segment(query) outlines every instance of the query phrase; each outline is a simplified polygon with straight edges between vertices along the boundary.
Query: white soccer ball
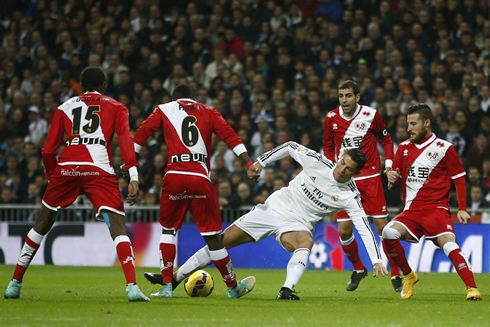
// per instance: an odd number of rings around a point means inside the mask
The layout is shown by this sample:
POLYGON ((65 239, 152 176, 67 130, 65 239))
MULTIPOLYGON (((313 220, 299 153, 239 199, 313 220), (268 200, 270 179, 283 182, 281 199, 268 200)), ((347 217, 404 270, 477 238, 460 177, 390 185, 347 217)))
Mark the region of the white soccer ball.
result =
POLYGON ((207 272, 203 270, 198 270, 185 280, 184 284, 184 288, 187 294, 192 297, 205 297, 209 296, 212 292, 214 288, 214 281, 211 275, 207 272))

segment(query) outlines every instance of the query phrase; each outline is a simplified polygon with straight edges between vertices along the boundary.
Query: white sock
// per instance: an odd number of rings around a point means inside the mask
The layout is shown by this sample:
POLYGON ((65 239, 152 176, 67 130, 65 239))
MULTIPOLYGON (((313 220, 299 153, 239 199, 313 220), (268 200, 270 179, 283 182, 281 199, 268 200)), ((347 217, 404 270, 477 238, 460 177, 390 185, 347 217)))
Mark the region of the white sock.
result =
POLYGON ((346 246, 350 245, 355 239, 355 236, 353 235, 347 240, 345 240, 345 241, 339 238, 340 240, 341 245, 346 246))
POLYGON ((206 268, 208 266, 212 263, 212 261, 208 247, 209 246, 205 246, 198 251, 185 262, 177 271, 174 275, 177 282, 180 282, 189 276, 194 272, 200 269, 206 268))
POLYGON ((293 255, 289 261, 287 267, 287 275, 286 280, 283 286, 291 289, 298 283, 304 272, 309 258, 310 253, 310 249, 306 248, 299 248, 294 251, 293 255))

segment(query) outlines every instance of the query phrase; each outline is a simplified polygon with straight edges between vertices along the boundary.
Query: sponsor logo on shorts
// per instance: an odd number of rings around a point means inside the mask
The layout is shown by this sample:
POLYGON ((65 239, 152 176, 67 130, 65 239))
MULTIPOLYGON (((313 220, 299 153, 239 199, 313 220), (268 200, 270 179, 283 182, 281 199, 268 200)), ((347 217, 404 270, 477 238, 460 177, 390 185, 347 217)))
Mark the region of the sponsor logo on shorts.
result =
POLYGON ((185 190, 183 193, 175 195, 170 195, 169 193, 169 200, 175 200, 173 201, 180 200, 193 199, 206 198, 206 195, 189 195, 185 194, 186 192, 185 190))
POLYGON ((98 176, 99 174, 99 172, 89 172, 91 171, 85 172, 81 172, 76 169, 78 169, 78 165, 76 168, 66 169, 61 168, 61 175, 69 177, 89 176, 98 176))
POLYGON ((448 224, 447 225, 447 229, 452 230, 452 226, 448 224))

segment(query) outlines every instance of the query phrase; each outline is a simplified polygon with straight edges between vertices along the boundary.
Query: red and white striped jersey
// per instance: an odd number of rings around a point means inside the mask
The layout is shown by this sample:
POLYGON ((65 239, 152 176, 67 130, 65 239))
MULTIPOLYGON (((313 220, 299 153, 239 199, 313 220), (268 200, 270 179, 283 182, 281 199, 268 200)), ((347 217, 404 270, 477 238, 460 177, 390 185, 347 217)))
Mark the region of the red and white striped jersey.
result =
POLYGON ((409 140, 402 142, 397 151, 393 165, 393 170, 399 169, 402 183, 402 190, 405 201, 405 209, 430 205, 435 205, 449 209, 449 201, 450 181, 463 176, 466 174, 453 145, 446 141, 438 138, 433 134, 420 144, 414 144, 409 140))
POLYGON ((121 103, 109 97, 94 91, 70 99, 58 107, 54 115, 50 130, 43 148, 43 159, 46 171, 45 176, 49 180, 57 165, 89 165, 96 166, 111 174, 115 174, 112 165, 112 137, 117 130, 119 146, 127 169, 138 166, 134 150, 132 137, 129 128, 128 109, 121 103), (63 139, 66 132, 66 146, 56 161, 57 150, 63 139))
POLYGON ((159 129, 163 130, 168 149, 168 156, 166 173, 198 175, 209 179, 210 167, 211 140, 213 132, 229 145, 237 156, 247 151, 241 140, 235 132, 226 122, 218 111, 214 109, 190 99, 180 99, 166 104, 159 105, 153 112, 139 127, 134 138, 136 153, 140 150, 150 136, 159 129))
POLYGON ((361 173, 356 176, 354 180, 365 179, 380 175, 380 162, 376 136, 380 139, 385 151, 386 166, 390 168, 394 155, 392 138, 387 131, 386 126, 382 118, 376 110, 370 107, 357 105, 357 109, 352 117, 347 117, 343 115, 342 106, 326 114, 324 128, 324 154, 330 161, 337 162, 346 149, 359 148, 365 153, 367 161, 361 173))

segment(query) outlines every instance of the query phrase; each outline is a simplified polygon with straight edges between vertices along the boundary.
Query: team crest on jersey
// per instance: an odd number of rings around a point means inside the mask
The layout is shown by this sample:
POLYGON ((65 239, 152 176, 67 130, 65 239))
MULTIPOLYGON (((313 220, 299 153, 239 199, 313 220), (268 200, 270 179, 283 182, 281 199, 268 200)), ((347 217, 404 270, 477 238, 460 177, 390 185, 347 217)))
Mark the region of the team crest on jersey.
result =
POLYGON ((364 122, 359 122, 355 124, 355 129, 358 131, 362 131, 366 130, 367 126, 368 125, 364 122))
POLYGON ((408 156, 408 150, 404 150, 403 155, 404 156, 408 156))
POLYGON ((328 113, 327 116, 327 117, 331 118, 335 116, 336 114, 336 113, 332 111, 328 113))
POLYGON ((428 159, 432 161, 437 160, 440 155, 441 154, 437 151, 428 151, 426 155, 428 159))
POLYGON ((337 195, 335 195, 331 197, 333 201, 337 202, 339 200, 339 196, 337 195))
POLYGON ((338 129, 338 125, 335 123, 334 123, 332 128, 334 129, 338 129))

